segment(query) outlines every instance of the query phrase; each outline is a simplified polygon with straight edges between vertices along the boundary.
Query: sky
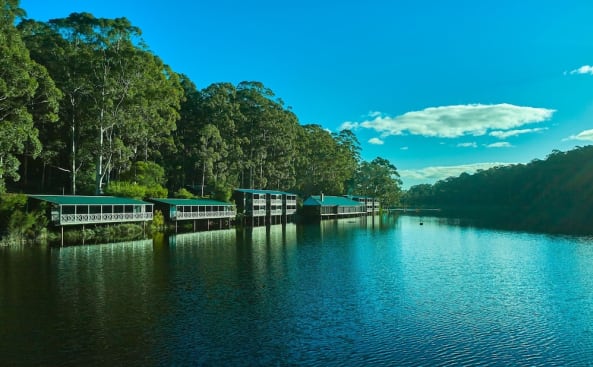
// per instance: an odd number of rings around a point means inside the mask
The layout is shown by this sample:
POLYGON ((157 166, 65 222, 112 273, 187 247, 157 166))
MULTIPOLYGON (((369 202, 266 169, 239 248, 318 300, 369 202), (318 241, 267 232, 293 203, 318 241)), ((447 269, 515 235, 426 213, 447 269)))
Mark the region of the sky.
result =
POLYGON ((105 18, 125 17, 142 30, 142 36, 148 47, 176 72, 186 74, 200 89, 217 82, 259 81, 272 90, 298 117, 301 124, 318 124, 333 132, 348 128, 354 132, 361 143, 363 159, 386 158, 397 167, 405 188, 503 164, 527 163, 535 159, 543 159, 554 150, 564 151, 593 143, 593 0, 449 0, 340 0, 261 1, 235 0, 137 0, 21 0, 20 5, 31 19, 41 21, 65 17, 74 12, 87 12, 105 18))

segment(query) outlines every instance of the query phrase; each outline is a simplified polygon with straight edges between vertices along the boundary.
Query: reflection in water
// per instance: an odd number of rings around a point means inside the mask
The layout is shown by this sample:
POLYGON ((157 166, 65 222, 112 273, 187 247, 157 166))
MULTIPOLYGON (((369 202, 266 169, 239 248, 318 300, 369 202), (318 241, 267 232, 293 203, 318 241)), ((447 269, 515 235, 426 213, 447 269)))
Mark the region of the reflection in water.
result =
POLYGON ((160 239, 108 245, 59 248, 19 247, 0 250, 0 365, 216 365, 258 366, 281 365, 328 366, 359 365, 587 365, 593 358, 593 239, 494 231, 450 225, 443 219, 417 217, 387 216, 344 219, 304 225, 291 224, 175 235, 160 239))

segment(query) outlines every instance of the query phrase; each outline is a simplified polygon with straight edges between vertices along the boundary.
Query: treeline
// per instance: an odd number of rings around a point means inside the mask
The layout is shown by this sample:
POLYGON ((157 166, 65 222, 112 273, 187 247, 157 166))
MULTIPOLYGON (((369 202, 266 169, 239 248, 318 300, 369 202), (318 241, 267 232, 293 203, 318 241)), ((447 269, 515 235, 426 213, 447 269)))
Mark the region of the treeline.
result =
POLYGON ((475 219, 482 223, 510 228, 553 232, 574 233, 593 233, 593 146, 584 146, 565 152, 555 150, 544 160, 534 160, 530 163, 502 166, 480 171, 472 175, 465 173, 457 177, 439 181, 433 185, 419 185, 411 187, 404 195, 403 201, 407 206, 434 207, 443 209, 443 215, 452 215, 475 219))
POLYGON ((260 82, 216 83, 199 90, 188 76, 177 73, 151 52, 141 37, 141 30, 124 18, 111 19, 97 18, 87 13, 74 13, 67 17, 43 22, 27 19, 16 0, 0 0, 0 192, 19 192, 85 194, 108 193, 139 197, 183 195, 188 187, 202 197, 214 193, 221 199, 227 199, 232 189, 238 187, 286 190, 305 196, 316 193, 366 195, 379 197, 386 205, 394 205, 399 198, 400 181, 395 166, 381 157, 367 163, 361 160, 359 141, 350 130, 331 134, 319 125, 301 125, 293 111, 260 82))

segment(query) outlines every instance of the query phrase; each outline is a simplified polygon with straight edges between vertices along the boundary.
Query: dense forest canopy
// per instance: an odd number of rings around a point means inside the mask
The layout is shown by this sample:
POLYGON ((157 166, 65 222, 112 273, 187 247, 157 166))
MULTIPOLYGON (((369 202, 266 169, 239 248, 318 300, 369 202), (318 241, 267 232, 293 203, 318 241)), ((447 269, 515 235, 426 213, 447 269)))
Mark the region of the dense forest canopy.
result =
POLYGON ((0 191, 81 194, 122 194, 135 197, 166 196, 185 188, 192 188, 201 196, 215 194, 224 200, 235 187, 287 190, 306 196, 323 192, 327 194, 374 195, 389 207, 398 203, 401 181, 394 165, 381 157, 367 163, 361 159, 359 142, 351 130, 330 133, 319 125, 302 125, 293 111, 262 82, 252 81, 236 84, 221 82, 199 89, 187 76, 174 71, 148 49, 141 36, 141 30, 124 18, 108 19, 95 17, 88 13, 73 13, 66 17, 43 22, 27 19, 17 0, 0 0, 1 23, 0 44, 0 191))
POLYGON ((458 176, 439 181, 433 185, 424 184, 411 187, 402 198, 403 203, 408 207, 440 208, 451 214, 486 219, 492 222, 511 227, 552 231, 592 233, 593 227, 593 146, 584 146, 566 152, 554 151, 544 160, 534 160, 530 163, 502 166, 480 171, 472 175, 465 173, 458 176))

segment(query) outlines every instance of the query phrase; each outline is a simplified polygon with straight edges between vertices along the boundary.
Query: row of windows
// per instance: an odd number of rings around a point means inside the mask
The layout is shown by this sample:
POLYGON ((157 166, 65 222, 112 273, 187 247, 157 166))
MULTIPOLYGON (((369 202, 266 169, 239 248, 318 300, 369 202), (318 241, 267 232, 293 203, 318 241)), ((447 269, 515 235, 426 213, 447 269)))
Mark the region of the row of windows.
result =
MULTIPOLYGON (((61 205, 61 214, 80 214, 123 213, 131 213, 152 212, 152 205, 82 205, 61 205)), ((53 211, 57 211, 60 209, 55 206, 53 211)))

